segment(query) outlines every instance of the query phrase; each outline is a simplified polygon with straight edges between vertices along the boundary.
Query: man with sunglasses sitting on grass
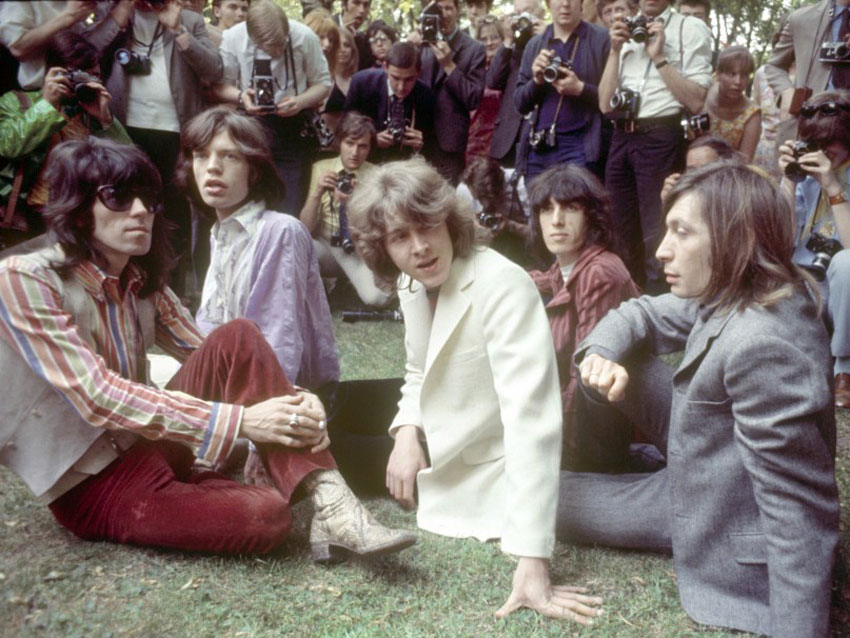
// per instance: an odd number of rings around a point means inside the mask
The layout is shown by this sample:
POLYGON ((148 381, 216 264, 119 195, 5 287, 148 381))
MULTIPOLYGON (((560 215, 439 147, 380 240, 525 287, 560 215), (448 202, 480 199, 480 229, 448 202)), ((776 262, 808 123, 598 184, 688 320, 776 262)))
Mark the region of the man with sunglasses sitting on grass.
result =
POLYGON ((799 112, 798 140, 785 142, 779 148, 779 165, 784 174, 783 187, 794 197, 797 217, 797 232, 794 256, 795 263, 809 270, 821 283, 820 290, 832 332, 831 349, 834 358, 835 390, 836 407, 850 408, 850 249, 850 170, 850 94, 846 91, 824 91, 803 104, 799 112))
POLYGON ((92 137, 58 145, 48 160, 50 195, 44 214, 50 231, 48 247, 0 261, 0 382, 6 394, 0 410, 0 463, 18 474, 36 496, 48 506, 59 523, 83 539, 227 554, 266 553, 279 546, 291 527, 290 505, 299 495, 310 498, 315 509, 309 540, 314 560, 327 562, 343 551, 363 555, 379 555, 400 550, 417 542, 413 533, 385 528, 374 520, 344 482, 329 451, 324 407, 314 394, 293 387, 256 325, 246 320, 229 321, 204 339, 187 311, 166 284, 174 259, 168 240, 172 227, 161 213, 162 180, 151 162, 138 148, 92 137), (215 472, 196 470, 195 459, 215 463, 227 458, 238 436, 254 441, 274 487, 245 486, 215 472), (145 353, 154 344, 184 363, 165 391, 149 385, 145 353))

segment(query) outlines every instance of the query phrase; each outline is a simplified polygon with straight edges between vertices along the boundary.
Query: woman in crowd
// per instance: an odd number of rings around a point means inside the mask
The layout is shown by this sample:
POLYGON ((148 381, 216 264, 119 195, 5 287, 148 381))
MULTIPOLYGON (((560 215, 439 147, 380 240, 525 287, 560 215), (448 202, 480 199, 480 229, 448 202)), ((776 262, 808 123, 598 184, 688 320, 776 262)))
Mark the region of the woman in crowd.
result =
POLYGON ((534 271, 530 274, 545 302, 558 361, 563 413, 562 467, 576 470, 613 469, 626 462, 631 437, 625 428, 614 428, 603 446, 590 445, 597 438, 584 435, 584 428, 607 427, 608 423, 592 424, 585 419, 577 419, 577 405, 583 401, 582 395, 576 393, 577 378, 573 360, 574 350, 609 310, 640 293, 615 250, 615 239, 608 196, 598 179, 587 170, 578 166, 566 165, 548 169, 536 179, 529 191, 534 247, 539 253, 554 256, 555 261, 547 271, 534 271))
POLYGON ((754 69, 754 61, 752 55, 747 48, 739 45, 732 45, 720 52, 717 64, 716 82, 709 90, 706 100, 705 107, 711 118, 711 134, 726 140, 730 145, 741 153, 747 162, 752 162, 761 134, 761 114, 759 105, 749 98, 745 92, 754 69))
MULTIPOLYGON (((485 88, 481 102, 478 108, 471 113, 468 143, 466 151, 467 165, 473 156, 479 155, 485 157, 489 155, 490 145, 499 111, 503 92, 495 89, 485 88)), ((486 62, 488 68, 497 50, 504 42, 504 28, 500 20, 492 15, 488 15, 478 22, 476 30, 476 39, 485 46, 486 62)))
MULTIPOLYGON (((777 163, 776 135, 780 120, 780 112, 776 96, 767 79, 765 71, 766 65, 762 65, 755 72, 753 78, 752 96, 753 102, 761 108, 762 130, 753 161, 754 164, 765 170, 777 180, 782 179, 777 163)), ((771 47, 776 45, 783 27, 787 22, 789 13, 782 17, 777 30, 771 40, 771 47)), ((794 61, 788 71, 790 80, 793 84, 796 70, 794 61)))
POLYGON ((369 25, 367 32, 372 54, 375 60, 374 65, 377 68, 383 68, 385 60, 390 48, 398 39, 398 35, 395 29, 382 20, 376 20, 369 25))
POLYGON ((359 67, 359 55, 354 36, 349 29, 341 29, 339 52, 337 56, 337 63, 333 71, 334 85, 324 107, 323 117, 330 130, 335 130, 344 114, 344 105, 352 77, 359 67))
POLYGON ((472 210, 456 197, 454 189, 422 159, 386 164, 370 173, 349 201, 350 231, 360 253, 384 288, 397 288, 405 323, 406 374, 398 413, 389 429, 395 443, 387 465, 386 484, 391 494, 405 507, 413 508, 418 487, 418 526, 451 537, 500 538, 503 551, 519 556, 511 596, 496 615, 501 617, 524 605, 546 614, 587 623, 598 614, 600 599, 579 594, 574 588, 554 587, 549 582, 548 559, 554 547, 554 519, 557 500, 561 421, 555 358, 545 314, 533 284, 522 269, 489 249, 476 247, 472 210))
POLYGON ((838 498, 834 472, 836 438, 828 335, 821 319, 815 282, 791 260, 795 230, 790 201, 764 173, 742 164, 717 162, 683 174, 665 201, 666 233, 656 253, 673 294, 629 300, 608 313, 579 347, 575 357, 589 405, 612 402, 644 432, 667 457, 667 467, 651 474, 562 473, 559 533, 569 540, 637 549, 672 550, 680 599, 687 613, 697 622, 783 638, 821 638, 828 635, 832 568, 838 536, 838 498), (683 350, 684 354, 675 372, 656 356, 683 350))
MULTIPOLYGON (((322 50, 327 62, 330 73, 334 78, 339 61, 339 54, 341 47, 341 31, 329 13, 323 9, 315 9, 307 14, 304 19, 304 24, 310 28, 319 38, 322 50)), ((321 110, 326 110, 328 97, 322 105, 321 110)))

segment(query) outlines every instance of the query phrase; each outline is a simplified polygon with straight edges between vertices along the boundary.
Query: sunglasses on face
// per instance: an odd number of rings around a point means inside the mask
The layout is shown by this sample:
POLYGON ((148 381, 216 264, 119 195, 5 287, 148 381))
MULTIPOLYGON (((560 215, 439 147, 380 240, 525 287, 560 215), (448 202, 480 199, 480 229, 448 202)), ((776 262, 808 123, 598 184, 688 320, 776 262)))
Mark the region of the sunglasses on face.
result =
POLYGON ((838 114, 840 110, 850 111, 850 106, 832 101, 828 101, 817 105, 807 103, 802 106, 800 110, 800 116, 807 118, 813 118, 818 112, 824 116, 833 116, 838 114))
POLYGON ((481 19, 482 24, 494 24, 500 21, 500 19, 494 15, 490 15, 488 14, 481 19))
POLYGON ((162 207, 159 196, 144 187, 135 185, 115 185, 107 184, 97 188, 96 193, 98 200, 108 209, 115 212, 124 212, 131 208, 136 198, 140 199, 149 213, 159 213, 162 207))
POLYGON ((369 42, 373 44, 382 44, 389 43, 391 39, 386 36, 382 35, 377 35, 369 38, 369 42))

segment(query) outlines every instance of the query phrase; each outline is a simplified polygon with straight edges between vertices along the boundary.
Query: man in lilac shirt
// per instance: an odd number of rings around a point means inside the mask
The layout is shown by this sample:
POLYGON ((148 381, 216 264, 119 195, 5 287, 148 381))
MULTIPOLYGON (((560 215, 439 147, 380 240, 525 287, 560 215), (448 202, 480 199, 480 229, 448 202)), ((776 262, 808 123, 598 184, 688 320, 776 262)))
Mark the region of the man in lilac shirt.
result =
POLYGON ((217 220, 212 229, 210 266, 207 272, 196 320, 202 331, 207 332, 235 318, 246 318, 256 323, 274 351, 284 371, 296 384, 316 390, 339 379, 340 372, 329 311, 310 234, 298 220, 273 209, 281 202, 284 188, 275 170, 261 127, 253 120, 224 107, 207 110, 192 120, 186 128, 178 178, 200 202, 214 210, 217 220))

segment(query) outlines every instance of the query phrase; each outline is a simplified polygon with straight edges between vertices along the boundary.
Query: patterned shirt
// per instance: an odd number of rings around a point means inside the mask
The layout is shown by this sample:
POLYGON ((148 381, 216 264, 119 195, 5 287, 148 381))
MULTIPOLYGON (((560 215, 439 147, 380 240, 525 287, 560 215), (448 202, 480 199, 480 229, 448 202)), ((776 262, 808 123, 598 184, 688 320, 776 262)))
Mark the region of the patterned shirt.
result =
MULTIPOLYGON (((93 299, 96 312, 91 313, 90 342, 84 338, 63 306, 61 291, 64 286, 55 270, 45 267, 27 254, 0 261, 0 337, 24 358, 30 367, 66 398, 83 420, 95 427, 129 431, 150 439, 166 438, 188 445, 199 458, 211 462, 225 460, 239 432, 243 407, 204 401, 180 392, 159 390, 148 385, 142 333, 138 318, 138 292, 143 282, 143 273, 133 265, 128 266, 120 279, 107 274, 93 263, 85 261, 73 268, 70 275, 93 299)), ((156 344, 183 362, 203 340, 189 314, 169 288, 152 295, 156 317, 156 344)))

